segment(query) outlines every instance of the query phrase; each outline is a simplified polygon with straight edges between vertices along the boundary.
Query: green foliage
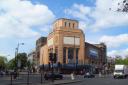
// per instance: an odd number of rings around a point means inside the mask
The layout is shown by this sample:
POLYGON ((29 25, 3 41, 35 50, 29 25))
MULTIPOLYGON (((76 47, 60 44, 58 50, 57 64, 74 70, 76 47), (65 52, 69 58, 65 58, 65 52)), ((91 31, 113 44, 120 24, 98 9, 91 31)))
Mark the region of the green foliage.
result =
POLYGON ((121 64, 128 65, 128 58, 123 59, 119 58, 121 59, 116 59, 115 62, 115 64, 121 64))
POLYGON ((16 64, 15 59, 11 59, 8 63, 7 65, 8 69, 15 69, 16 68, 16 64))
POLYGON ((20 69, 24 69, 22 68, 27 67, 27 54, 25 53, 20 53, 15 57, 17 58, 14 58, 8 62, 8 68, 11 69, 15 69, 18 65, 19 60, 21 65, 20 68, 20 69))
POLYGON ((21 63, 21 67, 19 68, 24 69, 22 68, 27 67, 27 54, 25 53, 19 53, 16 58, 18 64, 18 61, 22 62, 21 63))
POLYGON ((0 56, 0 69, 5 69, 6 68, 7 58, 3 57, 5 56, 0 56))

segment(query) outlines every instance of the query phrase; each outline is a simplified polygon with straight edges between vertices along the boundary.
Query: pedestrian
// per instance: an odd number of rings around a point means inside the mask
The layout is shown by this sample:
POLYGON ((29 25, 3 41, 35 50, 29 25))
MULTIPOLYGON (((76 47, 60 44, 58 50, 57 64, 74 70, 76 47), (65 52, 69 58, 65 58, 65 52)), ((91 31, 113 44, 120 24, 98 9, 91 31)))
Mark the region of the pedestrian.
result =
POLYGON ((99 72, 99 77, 102 77, 101 72, 99 72))
POLYGON ((4 72, 0 71, 0 76, 3 77, 3 73, 4 72))
POLYGON ((72 72, 71 75, 71 79, 74 80, 75 79, 74 74, 74 72, 72 72))
POLYGON ((16 69, 15 71, 14 69, 13 75, 13 79, 16 79, 17 75, 16 69))

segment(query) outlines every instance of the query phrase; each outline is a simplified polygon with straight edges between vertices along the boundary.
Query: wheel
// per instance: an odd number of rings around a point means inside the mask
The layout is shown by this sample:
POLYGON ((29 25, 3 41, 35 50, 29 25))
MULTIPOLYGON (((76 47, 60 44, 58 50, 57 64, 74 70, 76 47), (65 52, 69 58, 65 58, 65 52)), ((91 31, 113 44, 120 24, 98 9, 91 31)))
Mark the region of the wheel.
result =
POLYGON ((112 77, 115 79, 116 79, 116 76, 112 77))
POLYGON ((128 77, 125 75, 124 78, 125 79, 128 77))
POLYGON ((60 77, 60 79, 63 79, 63 77, 60 77))
POLYGON ((45 78, 45 80, 48 80, 48 78, 45 78))

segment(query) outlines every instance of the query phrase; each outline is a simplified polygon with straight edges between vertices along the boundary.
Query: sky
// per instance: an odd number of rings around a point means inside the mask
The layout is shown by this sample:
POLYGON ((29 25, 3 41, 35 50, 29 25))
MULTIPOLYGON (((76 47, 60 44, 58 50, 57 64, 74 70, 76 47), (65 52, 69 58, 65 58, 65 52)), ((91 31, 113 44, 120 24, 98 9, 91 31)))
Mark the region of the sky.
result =
POLYGON ((79 29, 82 29, 85 34, 85 41, 93 44, 98 43, 104 42, 107 46, 107 55, 110 56, 114 57, 118 55, 122 56, 123 57, 128 55, 128 13, 118 12, 116 10, 119 6, 117 4, 123 0, 0 0, 0 55, 5 56, 9 59, 15 58, 14 57, 15 53, 15 49, 19 42, 20 46, 19 47, 19 52, 26 52, 28 53, 35 49, 35 43, 38 38, 42 36, 47 36, 50 31, 51 33, 52 29, 52 24, 55 20, 59 18, 63 18, 74 19, 79 21, 79 29), (24 43, 24 45, 21 45, 20 43, 24 43))

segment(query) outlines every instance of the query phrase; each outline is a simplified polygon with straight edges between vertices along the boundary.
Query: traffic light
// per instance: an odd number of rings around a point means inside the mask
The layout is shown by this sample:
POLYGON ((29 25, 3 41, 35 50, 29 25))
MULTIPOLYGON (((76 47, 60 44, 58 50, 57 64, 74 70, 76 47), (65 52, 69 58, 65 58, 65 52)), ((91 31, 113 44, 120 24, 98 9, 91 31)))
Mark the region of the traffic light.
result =
POLYGON ((51 68, 51 63, 49 61, 48 66, 49 71, 51 68))
POLYGON ((52 61, 53 54, 51 52, 49 55, 49 60, 52 61))
POLYGON ((55 63, 56 63, 57 59, 56 57, 56 53, 50 53, 49 56, 49 60, 55 63))
POLYGON ((53 53, 53 61, 55 64, 57 60, 56 53, 53 53))

